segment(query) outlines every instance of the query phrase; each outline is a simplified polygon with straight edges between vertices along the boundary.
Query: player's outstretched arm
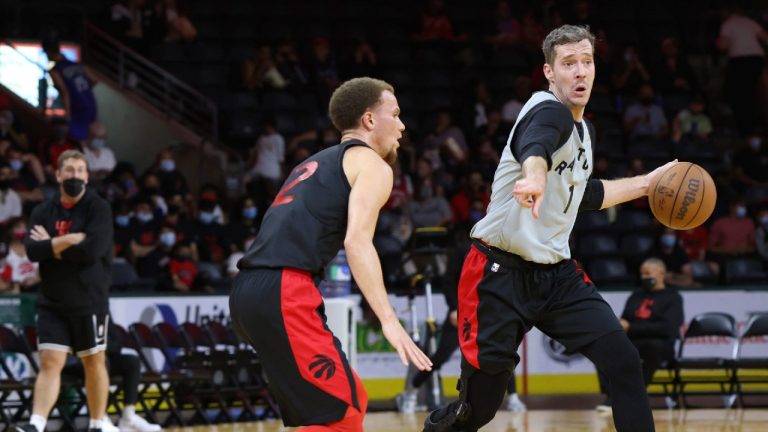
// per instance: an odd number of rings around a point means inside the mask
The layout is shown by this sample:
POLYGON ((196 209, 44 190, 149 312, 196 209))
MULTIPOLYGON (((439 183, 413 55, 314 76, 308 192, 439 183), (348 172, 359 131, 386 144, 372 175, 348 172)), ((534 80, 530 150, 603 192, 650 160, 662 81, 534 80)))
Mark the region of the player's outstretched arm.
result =
POLYGON ((648 195, 648 186, 652 183, 654 178, 668 169, 678 161, 676 160, 667 163, 644 175, 627 178, 612 180, 602 180, 604 191, 604 196, 602 205, 599 209, 604 209, 648 195))
POLYGON ((523 178, 515 183, 513 189, 513 193, 517 202, 522 206, 526 208, 532 208, 532 213, 535 218, 539 218, 539 208, 543 200, 543 196, 546 186, 546 179, 548 168, 547 162, 543 157, 537 156, 531 156, 526 159, 522 166, 523 178))
POLYGON ((347 229, 344 244, 351 271, 362 293, 381 323, 384 335, 391 345, 395 348, 404 364, 411 362, 420 370, 431 370, 431 361, 416 345, 400 323, 389 301, 384 284, 380 262, 373 243, 373 238, 379 211, 386 202, 391 192, 393 181, 392 169, 375 152, 363 147, 355 147, 347 151, 344 158, 344 169, 352 187, 349 200, 347 229))

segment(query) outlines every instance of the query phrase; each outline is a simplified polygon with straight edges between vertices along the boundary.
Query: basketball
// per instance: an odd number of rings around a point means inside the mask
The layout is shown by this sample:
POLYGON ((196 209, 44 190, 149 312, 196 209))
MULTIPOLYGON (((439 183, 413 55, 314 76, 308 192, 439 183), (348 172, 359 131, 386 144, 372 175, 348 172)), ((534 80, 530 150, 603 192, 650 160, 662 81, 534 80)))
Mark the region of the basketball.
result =
POLYGON ((713 212, 716 201, 716 189, 713 181, 708 172, 698 165, 688 162, 680 162, 663 172, 649 187, 649 201, 652 212, 656 219, 664 225, 676 230, 684 230, 694 228, 704 223, 713 212))

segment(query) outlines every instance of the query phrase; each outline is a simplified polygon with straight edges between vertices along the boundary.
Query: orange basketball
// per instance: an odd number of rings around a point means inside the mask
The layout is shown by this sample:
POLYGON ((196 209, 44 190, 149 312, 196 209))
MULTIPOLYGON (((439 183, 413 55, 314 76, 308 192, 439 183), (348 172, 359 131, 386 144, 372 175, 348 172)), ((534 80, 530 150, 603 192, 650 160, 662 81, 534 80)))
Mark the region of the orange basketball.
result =
POLYGON ((649 201, 651 209, 656 219, 666 226, 678 230, 682 230, 694 228, 704 223, 712 213, 715 206, 717 193, 713 180, 706 170, 695 164, 687 162, 680 162, 663 172, 649 187, 649 201))

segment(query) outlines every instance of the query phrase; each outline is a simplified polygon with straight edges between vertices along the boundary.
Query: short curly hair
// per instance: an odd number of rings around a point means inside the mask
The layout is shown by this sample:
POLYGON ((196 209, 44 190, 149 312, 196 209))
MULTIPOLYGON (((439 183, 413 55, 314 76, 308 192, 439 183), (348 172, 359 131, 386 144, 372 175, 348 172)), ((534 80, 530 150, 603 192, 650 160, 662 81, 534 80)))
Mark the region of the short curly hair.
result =
POLYGON ((542 50, 547 64, 552 65, 555 59, 556 54, 555 50, 557 46, 572 43, 576 43, 586 39, 590 42, 594 53, 595 37, 591 32, 589 26, 566 25, 567 24, 551 31, 546 37, 542 45, 542 50))
POLYGON ((329 103, 329 116, 335 127, 340 131, 344 131, 354 129, 358 127, 361 116, 367 111, 376 107, 381 101, 381 96, 384 91, 388 91, 394 94, 394 88, 388 83, 382 80, 366 77, 361 77, 349 80, 340 85, 334 92, 331 97, 329 103))

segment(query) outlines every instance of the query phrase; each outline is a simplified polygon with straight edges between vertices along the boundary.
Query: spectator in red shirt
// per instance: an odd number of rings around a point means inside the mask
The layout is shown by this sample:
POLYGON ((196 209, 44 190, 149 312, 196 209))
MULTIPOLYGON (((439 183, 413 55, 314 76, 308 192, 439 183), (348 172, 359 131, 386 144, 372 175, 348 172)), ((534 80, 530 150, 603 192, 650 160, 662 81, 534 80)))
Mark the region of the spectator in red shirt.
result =
POLYGON ((192 251, 188 244, 181 243, 176 245, 173 249, 172 257, 169 262, 168 266, 170 283, 167 288, 174 291, 183 292, 188 292, 197 287, 196 284, 198 272, 198 268, 196 263, 192 258, 192 251))
POLYGON ((677 231, 679 241, 691 261, 704 261, 709 268, 710 272, 715 276, 719 275, 720 268, 718 263, 706 259, 708 244, 708 229, 703 225, 692 229, 677 231))
POLYGON ((473 205, 476 200, 480 202, 479 206, 484 213, 488 205, 490 197, 486 189, 486 185, 483 180, 481 173, 477 171, 473 171, 467 177, 463 178, 461 190, 454 195, 450 202, 453 215, 453 220, 454 224, 467 224, 470 219, 470 213, 473 209, 473 205))
POLYGON ((749 217, 745 202, 741 199, 737 199, 730 204, 730 213, 726 216, 716 219, 712 226, 709 237, 709 253, 715 257, 720 259, 728 257, 751 254, 755 252, 755 226, 753 220, 749 217))

